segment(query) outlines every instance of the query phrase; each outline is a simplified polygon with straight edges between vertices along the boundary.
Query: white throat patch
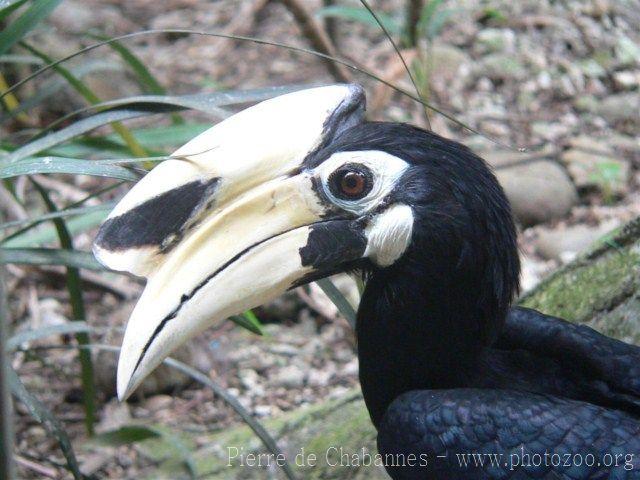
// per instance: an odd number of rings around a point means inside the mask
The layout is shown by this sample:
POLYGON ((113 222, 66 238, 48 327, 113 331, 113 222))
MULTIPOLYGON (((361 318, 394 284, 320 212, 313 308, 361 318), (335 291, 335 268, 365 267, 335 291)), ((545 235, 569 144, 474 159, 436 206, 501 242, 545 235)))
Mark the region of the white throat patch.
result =
POLYGON ((390 207, 379 215, 375 216, 365 230, 368 241, 364 256, 368 257, 378 265, 384 267, 391 265, 404 253, 411 239, 414 220, 411 207, 403 204, 397 204, 390 207))

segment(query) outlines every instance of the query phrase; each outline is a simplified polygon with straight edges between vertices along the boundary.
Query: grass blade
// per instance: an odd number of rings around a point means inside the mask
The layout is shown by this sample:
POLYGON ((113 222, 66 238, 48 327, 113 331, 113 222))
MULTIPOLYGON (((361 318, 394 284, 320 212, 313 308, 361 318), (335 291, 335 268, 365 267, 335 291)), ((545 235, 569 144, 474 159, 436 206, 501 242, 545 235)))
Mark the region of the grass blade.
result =
MULTIPOLYGON (((230 394, 222 387, 213 381, 205 374, 184 363, 171 358, 167 358, 164 363, 178 370, 187 375, 196 381, 210 388, 234 409, 261 440, 266 447, 273 455, 277 456, 282 454, 275 440, 257 420, 241 405, 237 399, 230 394)), ((296 478, 288 462, 285 462, 282 468, 288 479, 293 480, 296 478)))
POLYGON ((7 222, 0 224, 0 231, 11 228, 20 227, 27 225, 35 224, 56 218, 64 218, 72 216, 81 215, 95 212, 110 211, 115 206, 115 202, 109 202, 104 204, 87 207, 69 208, 51 213, 44 214, 39 216, 26 219, 7 222))
MULTIPOLYGON (((19 106, 12 111, 0 114, 0 124, 10 120, 21 113, 29 111, 57 93, 66 86, 68 82, 66 80, 56 77, 42 84, 33 95, 22 99, 19 106)), ((89 74, 98 72, 102 73, 122 71, 122 66, 115 62, 111 62, 100 60, 87 62, 69 69, 76 77, 81 79, 89 74)), ((26 57, 30 59, 34 58, 38 65, 45 63, 40 59, 36 57, 26 57)), ((2 85, 3 89, 9 88, 2 85)))
POLYGON ((31 416, 45 428, 49 434, 57 440, 67 463, 67 468, 72 474, 75 480, 84 480, 85 478, 81 471, 70 440, 63 426, 47 408, 34 396, 29 392, 19 378, 17 374, 13 369, 9 369, 9 382, 11 389, 13 395, 25 405, 31 416))
MULTIPOLYGON (((399 48, 383 22, 371 7, 366 0, 359 0, 360 2, 375 20, 391 44, 396 53, 400 59, 407 73, 421 103, 426 107, 426 103, 423 99, 422 95, 415 79, 399 48)), ((431 130, 431 125, 427 109, 424 108, 425 117, 428 130, 431 130)))
POLYGON ((45 18, 57 7, 61 0, 39 0, 32 3, 30 7, 19 17, 0 32, 0 55, 5 53, 39 23, 45 18))
POLYGON ((14 474, 13 457, 13 426, 12 405, 9 393, 9 382, 8 378, 10 365, 7 353, 9 346, 5 344, 5 340, 8 336, 8 327, 9 319, 8 312, 5 300, 4 273, 4 269, 0 264, 0 478, 11 480, 15 478, 14 474))
POLYGON ((56 132, 48 134, 44 137, 31 141, 2 158, 0 164, 5 164, 18 161, 25 158, 30 157, 55 146, 114 121, 136 118, 142 116, 173 111, 175 107, 160 106, 156 108, 118 109, 103 112, 78 121, 56 132))
POLYGON ((271 98, 275 96, 315 86, 307 84, 253 89, 199 94, 190 94, 178 96, 170 95, 142 95, 112 100, 88 106, 65 115, 46 127, 44 131, 50 130, 54 126, 84 113, 96 110, 102 111, 115 107, 144 107, 162 105, 177 107, 176 110, 183 109, 192 109, 215 115, 220 118, 225 118, 231 114, 219 107, 224 106, 257 102, 271 98))
POLYGON ((365 69, 343 60, 309 49, 253 37, 208 32, 185 29, 151 29, 118 36, 105 41, 90 45, 39 69, 16 83, 0 94, 0 99, 32 79, 61 63, 112 42, 152 34, 182 34, 199 35, 254 43, 258 45, 269 45, 300 53, 312 55, 318 58, 328 59, 369 77, 385 85, 403 95, 419 103, 472 133, 480 135, 494 143, 507 149, 521 151, 526 151, 526 148, 516 148, 487 135, 459 120, 452 115, 423 100, 419 95, 417 96, 365 69))
MULTIPOLYGON (((67 226, 73 235, 79 228, 82 232, 86 228, 91 228, 101 222, 106 216, 107 212, 94 211, 83 214, 78 218, 70 220, 67 224, 67 226)), ((24 237, 33 228, 43 222, 33 218, 26 226, 6 237, 0 240, 0 245, 17 247, 26 246, 30 246, 30 244, 22 245, 11 245, 11 241, 17 237, 24 237)), ((88 195, 82 199, 67 206, 63 212, 69 209, 73 209, 82 205, 86 202, 122 185, 125 182, 121 181, 98 190, 88 195)))
POLYGON ((356 323, 356 311, 347 299, 333 283, 330 279, 327 278, 316 281, 317 284, 335 305, 354 330, 355 329, 356 323))
MULTIPOLYGON (((95 389, 93 367, 91 352, 82 349, 79 353, 81 368, 81 380, 83 392, 82 398, 85 414, 85 426, 88 434, 93 435, 96 418, 95 389)), ((86 317, 80 274, 77 267, 67 266, 66 284, 70 299, 74 321, 83 321, 86 317)), ((62 218, 55 218, 51 220, 56 228, 62 249, 70 252, 74 251, 72 238, 62 218)), ((53 213, 59 210, 49 197, 48 192, 31 178, 32 183, 40 194, 49 211, 53 213)), ((81 332, 76 335, 76 339, 81 346, 89 343, 89 335, 81 332)))
MULTIPOLYGON (((151 73, 144 63, 129 49, 120 42, 113 42, 108 45, 118 53, 124 62, 128 64, 137 77, 139 83, 146 92, 152 94, 163 95, 167 92, 151 73)), ((185 123, 180 115, 176 114, 172 114, 173 125, 185 123)), ((95 39, 103 41, 109 38, 102 35, 92 35, 95 39)))
POLYGON ((144 425, 126 425, 119 428, 98 434, 94 437, 93 441, 99 444, 114 447, 128 445, 153 438, 157 438, 161 436, 159 432, 152 428, 144 425))
POLYGON ((0 21, 4 20, 5 18, 18 8, 24 4, 28 0, 0 0, 0 21))
MULTIPOLYGON (((85 84, 67 69, 57 64, 53 69, 62 76, 85 100, 91 104, 101 103, 101 99, 85 84)), ((110 125, 115 132, 119 134, 125 142, 133 155, 142 157, 147 156, 147 152, 141 147, 130 130, 119 122, 115 122, 110 125)), ((49 64, 52 64, 52 59, 43 52, 21 40, 20 45, 27 50, 49 64)))
MULTIPOLYGON (((323 8, 316 13, 317 17, 335 17, 353 21, 372 27, 378 27, 379 25, 374 18, 369 13, 362 9, 357 7, 351 6, 336 5, 323 8)), ((384 24, 386 29, 394 34, 401 34, 401 28, 394 18, 385 14, 378 14, 379 20, 384 24)))
POLYGON ((86 322, 80 321, 76 321, 66 324, 45 326, 37 329, 28 330, 17 333, 7 340, 6 347, 8 351, 13 351, 19 347, 24 343, 30 342, 55 335, 60 335, 76 333, 87 333, 91 331, 91 327, 86 322))
MULTIPOLYGON (((207 375, 192 367, 184 363, 171 358, 167 358, 162 362, 170 367, 180 371, 194 380, 209 388, 217 395, 233 408, 247 425, 253 430, 265 446, 267 450, 276 456, 280 455, 284 455, 277 445, 276 441, 266 430, 259 421, 252 417, 250 413, 243 407, 237 399, 216 382, 210 379, 207 375)), ((71 348, 92 349, 96 349, 118 353, 121 348, 111 345, 93 344, 83 346, 71 345, 60 345, 52 347, 66 349, 71 348)), ((281 468, 289 480, 295 480, 296 477, 287 461, 281 468)))
POLYGON ((263 327, 261 323, 255 314, 250 310, 249 310, 240 315, 236 315, 229 318, 238 325, 260 336, 264 335, 263 327))
MULTIPOLYGON (((0 241, 0 245, 7 248, 29 248, 45 246, 57 240, 57 234, 53 225, 33 231, 24 231, 29 229, 28 227, 5 238, 0 241)), ((67 223, 67 227, 72 235, 77 235, 97 226, 104 221, 109 212, 107 211, 95 211, 70 219, 67 223)))
MULTIPOLYGON (((284 93, 306 87, 299 86, 289 87, 265 88, 242 91, 219 92, 208 94, 202 94, 179 96, 139 96, 106 102, 88 108, 111 108, 78 121, 58 131, 32 141, 8 154, 0 160, 0 165, 19 161, 60 144, 73 138, 115 121, 131 119, 143 116, 176 111, 181 109, 190 108, 211 113, 221 114, 227 117, 227 112, 221 112, 219 107, 243 103, 259 101, 284 93)), ((59 120, 67 120, 68 116, 59 120)))
POLYGON ((70 251, 61 249, 45 248, 0 248, 0 264, 50 265, 60 265, 77 268, 82 268, 90 270, 103 271, 104 267, 97 261, 91 252, 75 251, 70 251))
POLYGON ((44 174, 78 174, 110 178, 128 181, 137 181, 140 177, 126 168, 117 165, 95 161, 61 157, 47 156, 49 157, 33 157, 24 159, 18 162, 7 164, 0 163, 0 178, 10 178, 23 175, 44 174))

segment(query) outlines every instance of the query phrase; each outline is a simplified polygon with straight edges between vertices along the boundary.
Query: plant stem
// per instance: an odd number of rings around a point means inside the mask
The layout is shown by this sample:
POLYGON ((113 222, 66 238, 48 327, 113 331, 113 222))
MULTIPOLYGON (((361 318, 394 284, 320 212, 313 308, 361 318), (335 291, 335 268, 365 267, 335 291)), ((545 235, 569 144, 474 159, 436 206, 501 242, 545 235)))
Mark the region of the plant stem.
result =
MULTIPOLYGON (((94 371, 91 354, 89 350, 79 350, 79 357, 81 368, 81 380, 83 392, 83 404, 85 412, 85 425, 87 432, 91 437, 94 433, 94 427, 96 416, 94 371)), ((82 291, 82 287, 79 269, 74 267, 67 267, 66 284, 70 299, 74 321, 82 321, 86 320, 86 315, 82 291)), ((62 217, 52 219, 57 231, 61 247, 66 250, 73 251, 73 240, 62 217)), ((53 213, 58 211, 57 207, 51 200, 46 190, 31 177, 31 182, 40 194, 49 211, 53 213)), ((87 333, 76 333, 76 339, 81 346, 91 343, 87 333)))
MULTIPOLYGON (((328 36, 336 47, 338 47, 337 40, 337 23, 335 17, 329 16, 324 17, 324 26, 328 36)), ((323 0, 323 6, 326 8, 335 5, 335 0, 323 0)))
POLYGON ((415 47, 417 43, 417 29, 424 3, 424 0, 407 0, 406 9, 406 19, 405 30, 407 45, 409 47, 415 47))
POLYGON ((11 398, 9 394, 8 379, 8 360, 5 349, 5 342, 8 337, 8 330, 7 326, 9 318, 5 301, 4 272, 2 265, 0 265, 0 478, 10 480, 15 478, 13 467, 13 422, 11 398))

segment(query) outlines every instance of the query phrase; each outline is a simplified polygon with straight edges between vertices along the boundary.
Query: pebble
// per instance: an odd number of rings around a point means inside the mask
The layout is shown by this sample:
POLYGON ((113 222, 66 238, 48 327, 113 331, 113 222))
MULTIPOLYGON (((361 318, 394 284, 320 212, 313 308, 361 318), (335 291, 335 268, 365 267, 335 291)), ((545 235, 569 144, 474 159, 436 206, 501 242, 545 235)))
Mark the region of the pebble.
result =
POLYGON ((299 388, 303 386, 305 379, 305 372, 299 367, 295 365, 290 365, 283 368, 276 373, 271 382, 273 385, 288 388, 299 388))
POLYGON ((553 152, 549 149, 540 152, 532 152, 524 154, 515 153, 511 151, 493 151, 481 152, 481 156, 494 167, 498 179, 505 191, 517 219, 525 226, 537 224, 566 215, 577 202, 578 198, 576 189, 564 168, 549 159, 543 158, 547 155, 551 156, 553 152), (542 156, 541 160, 528 161, 542 156), (509 166, 516 161, 517 165, 509 166))
POLYGON ((543 258, 560 260, 564 262, 570 261, 579 253, 587 249, 596 241, 618 226, 620 222, 616 220, 611 220, 598 226, 591 226, 582 224, 560 229, 550 229, 546 228, 538 230, 538 237, 535 243, 537 251, 543 258))
POLYGON ((630 164, 625 160, 618 157, 607 143, 587 136, 578 136, 569 141, 571 148, 561 154, 561 158, 574 182, 578 188, 595 188, 607 195, 620 195, 626 192, 630 176, 630 164))

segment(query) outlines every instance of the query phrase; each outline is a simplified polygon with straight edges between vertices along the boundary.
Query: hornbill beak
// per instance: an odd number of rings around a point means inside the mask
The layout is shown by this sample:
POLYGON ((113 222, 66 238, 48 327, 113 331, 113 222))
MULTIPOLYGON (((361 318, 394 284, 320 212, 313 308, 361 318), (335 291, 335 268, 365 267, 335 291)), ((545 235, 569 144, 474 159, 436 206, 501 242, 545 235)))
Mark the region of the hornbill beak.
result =
POLYGON ((366 244, 361 232, 348 226, 354 221, 339 215, 317 189, 317 173, 304 162, 343 131, 363 121, 365 99, 361 87, 353 85, 337 85, 300 91, 262 102, 223 121, 180 148, 170 159, 157 166, 124 197, 101 227, 94 244, 94 254, 107 267, 148 277, 147 284, 128 322, 119 359, 117 379, 118 397, 123 401, 176 348, 215 322, 265 303, 292 287, 335 272, 339 266, 362 257, 366 244))

